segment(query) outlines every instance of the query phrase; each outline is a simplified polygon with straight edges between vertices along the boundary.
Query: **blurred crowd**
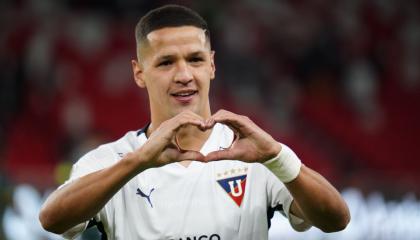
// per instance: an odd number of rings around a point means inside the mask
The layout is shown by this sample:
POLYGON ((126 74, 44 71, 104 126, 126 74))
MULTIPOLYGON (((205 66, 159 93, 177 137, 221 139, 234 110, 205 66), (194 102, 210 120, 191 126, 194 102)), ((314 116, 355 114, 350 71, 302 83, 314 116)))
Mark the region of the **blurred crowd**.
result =
MULTIPOLYGON (((216 77, 211 90, 213 111, 222 108, 247 115, 281 141, 293 147, 307 165, 319 171, 341 189, 354 186, 364 193, 380 190, 387 198, 396 199, 408 192, 420 193, 418 170, 420 166, 418 148, 420 132, 420 27, 420 2, 413 0, 402 1, 392 0, 293 0, 286 1, 264 0, 201 1, 183 0, 169 2, 182 4, 194 8, 207 19, 211 29, 212 45, 216 52, 216 77)), ((2 0, 0 7, 0 215, 7 206, 13 206, 12 195, 16 185, 29 184, 42 194, 61 183, 68 175, 71 165, 85 152, 106 141, 117 139, 129 130, 139 129, 148 122, 149 112, 146 93, 135 85, 132 77, 130 60, 135 58, 134 26, 145 11, 170 1, 123 0, 119 1, 45 0, 2 0)))
MULTIPOLYGON (((333 233, 324 233, 320 230, 314 227, 304 233, 293 230, 287 219, 278 212, 274 216, 271 220, 271 226, 269 232, 269 239, 273 240, 282 239, 305 240, 309 239, 314 240, 394 240, 398 239, 411 240, 420 240, 420 220, 420 199, 418 199, 412 194, 405 194, 399 201, 391 201, 384 199, 383 193, 377 192, 373 192, 365 196, 359 189, 353 188, 347 188, 342 190, 342 194, 350 209, 352 220, 344 231, 333 233)), ((56 240, 63 239, 59 236, 45 231, 37 220, 38 216, 38 212, 48 192, 42 196, 32 185, 23 184, 16 187, 13 195, 14 207, 8 205, 1 220, 6 237, 0 239, 15 240, 56 240)), ((89 228, 76 240, 96 240, 101 239, 99 232, 96 228, 89 228)))
POLYGON ((275 216, 272 221, 272 227, 269 232, 269 240, 282 239, 305 240, 309 239, 314 240, 393 240, 401 239, 408 240, 420 240, 420 228, 416 227, 420 225, 420 201, 412 194, 407 194, 397 201, 386 201, 380 192, 373 192, 364 196, 358 189, 352 188, 342 190, 342 195, 347 203, 351 213, 352 219, 346 229, 342 231, 334 233, 324 233, 320 230, 316 228, 310 228, 307 232, 301 233, 294 231, 286 219, 281 216, 275 216))

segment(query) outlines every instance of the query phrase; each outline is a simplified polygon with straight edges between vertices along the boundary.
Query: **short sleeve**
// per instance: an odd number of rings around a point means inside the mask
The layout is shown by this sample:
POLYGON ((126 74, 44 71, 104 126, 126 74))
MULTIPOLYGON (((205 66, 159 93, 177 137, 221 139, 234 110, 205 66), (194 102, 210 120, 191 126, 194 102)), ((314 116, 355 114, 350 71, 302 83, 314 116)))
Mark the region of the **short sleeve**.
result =
POLYGON ((116 159, 114 151, 110 150, 112 149, 106 145, 103 145, 89 152, 80 158, 72 167, 69 179, 65 183, 58 188, 60 188, 73 181, 88 174, 98 171, 102 169, 115 163, 115 159, 116 159))
POLYGON ((267 169, 267 173, 268 177, 267 181, 267 191, 268 195, 269 207, 279 210, 282 215, 288 218, 290 225, 297 231, 304 231, 308 230, 311 226, 298 217, 289 212, 293 201, 293 197, 285 186, 272 172, 267 169))
MULTIPOLYGON (((111 163, 110 158, 112 155, 112 151, 105 146, 102 146, 86 154, 77 161, 72 167, 69 179, 65 183, 58 187, 58 189, 62 188, 74 181, 86 175, 100 170, 104 168, 111 163)), ((89 221, 86 221, 75 226, 61 235, 65 239, 75 239, 81 235, 86 229, 88 225, 89 221)), ((100 217, 104 215, 99 213, 94 217, 97 222, 101 221, 100 217)))

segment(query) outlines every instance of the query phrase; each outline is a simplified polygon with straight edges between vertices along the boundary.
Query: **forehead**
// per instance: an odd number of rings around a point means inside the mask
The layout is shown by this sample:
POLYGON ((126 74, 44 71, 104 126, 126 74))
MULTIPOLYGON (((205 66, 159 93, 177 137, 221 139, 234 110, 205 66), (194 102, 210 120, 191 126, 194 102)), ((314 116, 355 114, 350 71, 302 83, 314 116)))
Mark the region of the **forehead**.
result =
POLYGON ((148 43, 150 50, 157 54, 163 52, 181 50, 186 49, 203 50, 207 47, 205 31, 199 28, 191 26, 183 26, 181 27, 171 27, 159 29, 151 32, 147 36, 148 43))

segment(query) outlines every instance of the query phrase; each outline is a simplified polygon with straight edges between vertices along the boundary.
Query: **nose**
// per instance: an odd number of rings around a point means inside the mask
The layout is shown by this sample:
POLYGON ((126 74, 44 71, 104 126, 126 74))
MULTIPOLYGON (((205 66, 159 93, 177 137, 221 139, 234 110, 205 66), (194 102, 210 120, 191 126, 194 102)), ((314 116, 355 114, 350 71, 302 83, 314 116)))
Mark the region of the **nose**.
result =
POLYGON ((187 84, 192 81, 193 77, 193 76, 189 67, 185 61, 180 61, 177 65, 176 74, 175 72, 174 80, 176 83, 185 84, 183 85, 187 84))

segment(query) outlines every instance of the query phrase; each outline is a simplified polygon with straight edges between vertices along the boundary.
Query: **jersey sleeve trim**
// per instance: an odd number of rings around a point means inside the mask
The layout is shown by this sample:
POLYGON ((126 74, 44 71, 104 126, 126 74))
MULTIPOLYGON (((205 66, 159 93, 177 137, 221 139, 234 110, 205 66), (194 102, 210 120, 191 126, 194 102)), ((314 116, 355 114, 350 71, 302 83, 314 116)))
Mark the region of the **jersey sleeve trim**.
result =
POLYGON ((101 221, 97 221, 94 217, 93 219, 89 221, 87 228, 90 228, 96 226, 98 230, 101 234, 101 240, 108 240, 108 237, 103 224, 101 221))
POLYGON ((84 222, 83 222, 71 228, 62 234, 60 235, 65 239, 72 240, 78 238, 86 229, 88 225, 88 221, 84 222))
POLYGON ((302 232, 307 230, 313 226, 307 223, 302 219, 296 216, 290 212, 291 205, 293 202, 294 201, 292 197, 291 197, 286 201, 285 208, 285 213, 289 221, 289 222, 293 229, 299 232, 302 232))

